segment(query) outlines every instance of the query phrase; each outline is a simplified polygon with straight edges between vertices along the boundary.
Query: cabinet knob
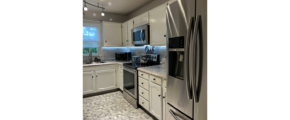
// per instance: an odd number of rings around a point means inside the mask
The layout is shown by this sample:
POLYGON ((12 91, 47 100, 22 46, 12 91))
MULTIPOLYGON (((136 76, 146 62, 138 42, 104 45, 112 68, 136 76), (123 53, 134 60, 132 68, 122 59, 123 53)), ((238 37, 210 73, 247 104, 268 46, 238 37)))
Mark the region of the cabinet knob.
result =
POLYGON ((93 79, 93 76, 92 77, 93 79))
POLYGON ((156 78, 152 79, 155 80, 155 79, 156 78))
POLYGON ((142 82, 141 84, 143 84, 142 82))
POLYGON ((160 97, 162 95, 157 95, 160 97))
POLYGON ((140 75, 143 76, 143 74, 140 75))
POLYGON ((144 102, 141 103, 144 104, 144 102))
POLYGON ((104 41, 107 42, 107 41, 108 40, 104 41))
POLYGON ((142 93, 143 95, 143 92, 142 93))
POLYGON ((96 77, 98 77, 97 74, 96 77))
POLYGON ((165 96, 162 97, 165 98, 165 96))
POLYGON ((166 37, 166 35, 163 36, 166 37))

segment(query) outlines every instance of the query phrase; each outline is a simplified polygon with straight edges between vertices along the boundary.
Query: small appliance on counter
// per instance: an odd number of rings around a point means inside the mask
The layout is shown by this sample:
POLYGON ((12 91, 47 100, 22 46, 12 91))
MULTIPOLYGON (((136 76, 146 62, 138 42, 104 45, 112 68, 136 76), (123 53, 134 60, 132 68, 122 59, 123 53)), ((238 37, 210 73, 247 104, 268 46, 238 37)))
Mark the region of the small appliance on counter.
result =
POLYGON ((140 56, 132 56, 132 62, 140 62, 139 59, 140 61, 139 57, 140 56))
POLYGON ((158 54, 142 54, 141 57, 140 64, 143 65, 149 65, 147 66, 155 65, 159 65, 160 63, 160 55, 158 54))
POLYGON ((115 60, 129 61, 132 59, 132 53, 130 52, 116 52, 115 55, 115 60))

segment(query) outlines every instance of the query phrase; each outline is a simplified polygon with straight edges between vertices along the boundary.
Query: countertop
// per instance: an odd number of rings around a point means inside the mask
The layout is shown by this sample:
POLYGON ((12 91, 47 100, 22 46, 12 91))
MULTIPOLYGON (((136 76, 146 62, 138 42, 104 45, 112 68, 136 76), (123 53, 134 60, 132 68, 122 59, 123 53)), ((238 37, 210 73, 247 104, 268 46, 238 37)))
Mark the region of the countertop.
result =
POLYGON ((93 66, 102 65, 106 65, 115 64, 119 64, 123 65, 123 63, 131 63, 131 61, 105 61, 105 63, 94 63, 94 62, 91 64, 83 64, 83 67, 93 66))
POLYGON ((156 76, 161 77, 166 79, 166 69, 161 67, 163 66, 161 65, 153 65, 155 66, 141 67, 137 68, 137 70, 145 72, 156 76))

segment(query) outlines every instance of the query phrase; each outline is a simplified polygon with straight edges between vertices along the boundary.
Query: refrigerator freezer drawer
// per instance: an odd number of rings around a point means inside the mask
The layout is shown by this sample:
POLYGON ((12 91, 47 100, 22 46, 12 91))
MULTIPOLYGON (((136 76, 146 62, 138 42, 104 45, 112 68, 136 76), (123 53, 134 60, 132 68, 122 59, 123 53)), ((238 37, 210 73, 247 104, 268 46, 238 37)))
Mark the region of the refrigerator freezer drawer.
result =
POLYGON ((177 110, 171 106, 172 105, 167 104, 166 115, 166 119, 169 120, 177 120, 175 119, 182 120, 192 120, 190 117, 185 115, 177 110))

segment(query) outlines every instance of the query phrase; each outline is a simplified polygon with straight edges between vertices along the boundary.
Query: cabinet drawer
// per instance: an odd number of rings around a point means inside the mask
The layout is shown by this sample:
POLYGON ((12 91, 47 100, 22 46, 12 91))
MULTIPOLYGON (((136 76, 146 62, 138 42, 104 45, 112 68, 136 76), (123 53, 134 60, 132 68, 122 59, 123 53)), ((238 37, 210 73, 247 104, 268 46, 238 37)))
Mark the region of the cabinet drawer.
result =
POLYGON ((138 76, 142 77, 143 78, 148 80, 149 79, 149 75, 148 74, 144 72, 138 71, 138 76))
POLYGON ((150 81, 159 85, 161 85, 161 80, 163 80, 159 77, 155 77, 157 76, 150 75, 150 81))
POLYGON ((149 84, 148 80, 147 80, 143 78, 139 77, 139 86, 142 86, 144 89, 149 90, 149 84))
POLYGON ((149 111, 149 102, 143 98, 144 97, 139 96, 139 104, 148 111, 149 111))
POLYGON ((139 86, 139 95, 143 97, 147 100, 149 100, 149 92, 143 88, 139 86))

